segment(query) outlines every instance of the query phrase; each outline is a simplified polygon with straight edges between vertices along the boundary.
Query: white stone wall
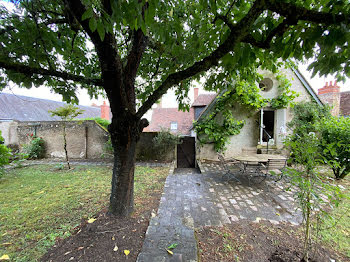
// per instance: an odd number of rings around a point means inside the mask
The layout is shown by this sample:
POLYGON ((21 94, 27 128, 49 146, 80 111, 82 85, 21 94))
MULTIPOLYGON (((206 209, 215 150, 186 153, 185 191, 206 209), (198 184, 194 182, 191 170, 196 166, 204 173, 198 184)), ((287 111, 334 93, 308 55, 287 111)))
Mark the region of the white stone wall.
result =
POLYGON ((18 144, 18 140, 17 129, 18 122, 14 121, 6 121, 4 122, 0 122, 0 128, 2 136, 4 139, 4 144, 7 145, 16 145, 18 144))

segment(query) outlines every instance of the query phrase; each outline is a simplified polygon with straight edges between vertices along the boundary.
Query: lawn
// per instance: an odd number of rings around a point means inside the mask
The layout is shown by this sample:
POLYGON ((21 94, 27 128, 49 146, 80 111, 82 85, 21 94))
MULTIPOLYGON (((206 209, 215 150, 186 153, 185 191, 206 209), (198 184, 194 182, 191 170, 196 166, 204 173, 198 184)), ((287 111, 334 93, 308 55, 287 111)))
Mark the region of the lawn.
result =
POLYGON ((349 259, 350 259, 350 205, 350 174, 342 180, 336 182, 345 188, 344 193, 344 197, 340 205, 331 212, 332 216, 325 221, 323 225, 323 229, 320 233, 324 242, 342 252, 346 254, 349 259))
MULTIPOLYGON (((0 198, 1 212, 0 225, 1 229, 0 234, 1 245, 0 250, 0 257, 5 254, 9 255, 12 261, 36 261, 59 239, 65 238, 71 235, 75 228, 85 221, 99 213, 108 204, 111 176, 111 167, 97 167, 75 166, 73 170, 59 170, 49 165, 41 165, 12 170, 0 179, 0 198)), ((168 168, 157 168, 137 167, 135 173, 135 199, 136 213, 142 208, 142 201, 146 201, 151 192, 162 189, 164 180, 168 173, 168 168)))

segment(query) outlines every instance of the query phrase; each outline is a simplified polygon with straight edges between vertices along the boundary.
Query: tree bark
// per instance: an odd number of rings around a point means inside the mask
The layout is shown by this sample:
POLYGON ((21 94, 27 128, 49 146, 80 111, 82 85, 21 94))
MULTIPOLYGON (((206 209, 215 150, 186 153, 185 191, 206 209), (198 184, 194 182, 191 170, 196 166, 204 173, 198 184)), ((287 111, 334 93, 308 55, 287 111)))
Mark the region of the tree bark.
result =
POLYGON ((149 124, 147 120, 137 120, 132 113, 125 111, 125 113, 114 116, 113 115, 112 122, 109 127, 109 131, 111 136, 111 140, 114 151, 114 164, 112 178, 109 214, 125 217, 130 216, 133 211, 134 201, 133 195, 134 187, 135 152, 137 143, 143 128, 149 124))
POLYGON ((66 125, 67 124, 63 123, 63 133, 64 147, 65 155, 68 168, 68 169, 72 168, 70 166, 68 155, 67 147, 66 132, 66 125))

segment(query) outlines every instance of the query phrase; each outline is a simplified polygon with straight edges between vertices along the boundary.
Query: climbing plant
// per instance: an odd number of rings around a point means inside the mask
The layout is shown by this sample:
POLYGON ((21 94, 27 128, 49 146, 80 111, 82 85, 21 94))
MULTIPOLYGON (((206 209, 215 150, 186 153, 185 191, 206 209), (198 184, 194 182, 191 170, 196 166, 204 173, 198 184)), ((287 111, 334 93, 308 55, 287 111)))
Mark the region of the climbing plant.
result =
MULTIPOLYGON (((269 99, 264 98, 256 84, 262 80, 262 75, 255 73, 251 81, 243 80, 235 81, 232 89, 220 94, 211 113, 203 119, 193 124, 199 138, 200 144, 213 143, 214 149, 218 152, 224 151, 229 140, 230 136, 239 134, 244 125, 244 121, 235 119, 232 113, 233 108, 238 104, 241 105, 251 112, 255 112, 260 109, 269 105, 274 109, 279 109, 288 107, 289 105, 293 105, 293 101, 299 94, 291 89, 291 84, 287 77, 276 70, 276 78, 279 84, 278 87, 279 94, 277 97, 269 99)), ((228 89, 231 86, 227 85, 228 89)), ((215 80, 211 83, 214 84, 215 80)))
POLYGON ((279 109, 286 108, 289 106, 294 106, 294 99, 299 96, 299 94, 291 89, 291 84, 290 82, 285 75, 279 73, 276 77, 277 81, 279 82, 278 89, 280 93, 276 98, 273 98, 269 100, 271 108, 275 109, 279 109))

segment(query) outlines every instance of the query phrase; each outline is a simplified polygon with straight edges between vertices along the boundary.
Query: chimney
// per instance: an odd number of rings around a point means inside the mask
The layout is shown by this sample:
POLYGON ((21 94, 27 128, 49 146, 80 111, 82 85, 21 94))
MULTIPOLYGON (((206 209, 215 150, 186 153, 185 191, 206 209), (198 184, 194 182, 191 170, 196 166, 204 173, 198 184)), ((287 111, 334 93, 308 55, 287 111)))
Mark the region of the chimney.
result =
POLYGON ((103 101, 103 105, 100 106, 101 110, 101 118, 103 119, 110 120, 110 108, 106 103, 106 101, 103 101))
POLYGON ((199 88, 194 88, 194 102, 196 100, 198 96, 199 88))
POLYGON ((321 100, 325 103, 332 107, 331 112, 333 116, 337 116, 339 115, 340 101, 340 88, 337 84, 337 81, 334 81, 334 85, 331 80, 330 83, 326 82, 325 86, 319 89, 318 90, 318 94, 321 100))

